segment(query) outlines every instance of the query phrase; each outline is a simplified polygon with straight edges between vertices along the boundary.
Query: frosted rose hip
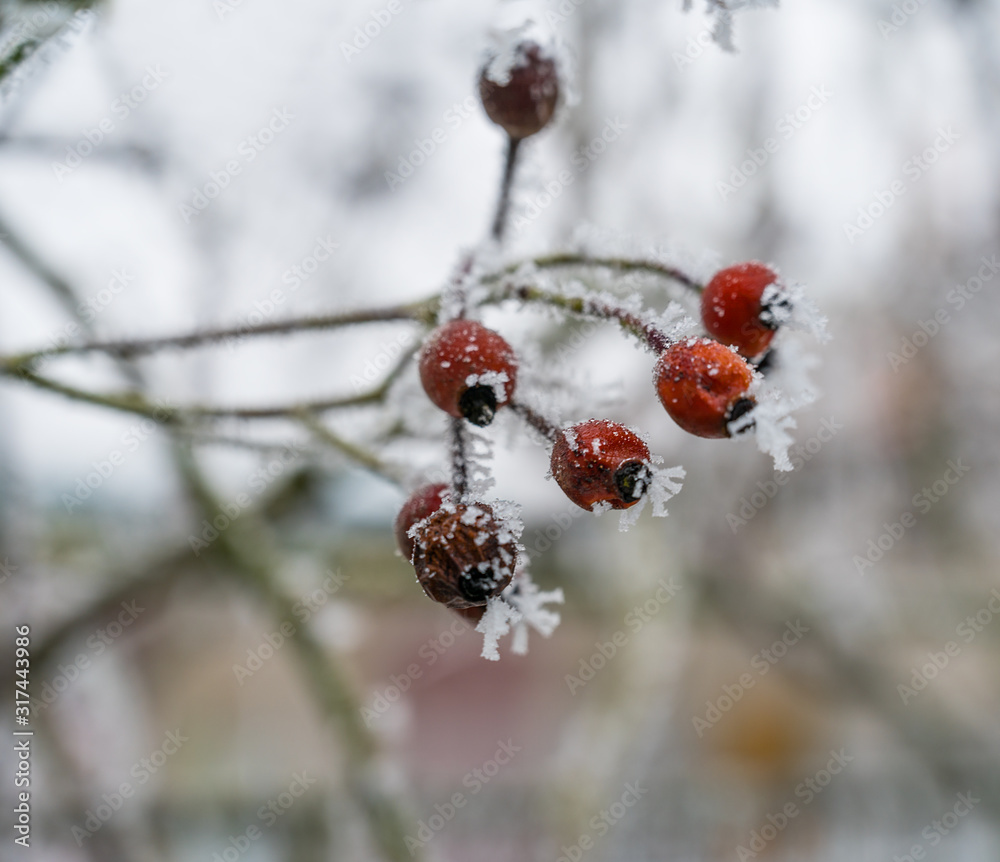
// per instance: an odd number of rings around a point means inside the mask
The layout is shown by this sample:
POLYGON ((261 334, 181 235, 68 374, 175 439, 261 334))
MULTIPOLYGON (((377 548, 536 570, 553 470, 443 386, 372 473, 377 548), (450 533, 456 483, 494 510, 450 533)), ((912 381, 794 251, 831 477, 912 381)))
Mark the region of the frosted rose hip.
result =
POLYGON ((554 60, 543 55, 541 47, 534 43, 524 43, 514 48, 515 56, 513 65, 509 72, 510 80, 503 84, 489 79, 489 65, 482 70, 479 80, 479 94, 485 110, 491 120, 505 129, 512 139, 523 139, 536 133, 546 126, 553 116, 558 99, 559 87, 557 68, 554 60))
POLYGON ((758 262, 752 261, 725 268, 716 273, 703 291, 701 299, 701 313, 703 322, 708 333, 723 344, 733 346, 746 358, 758 357, 768 348, 778 327, 782 310, 787 314, 790 299, 778 289, 767 291, 768 286, 776 284, 777 276, 770 268, 758 262))
POLYGON ((499 594, 512 580, 517 560, 517 548, 512 536, 501 540, 505 532, 494 516, 491 508, 483 503, 440 508, 419 525, 412 558, 419 582, 430 598, 454 610, 485 605, 488 599, 499 594))
POLYGON ((551 456, 551 468, 553 476, 568 498, 583 508, 590 509, 596 504, 604 503, 615 509, 626 509, 637 503, 650 480, 648 464, 650 454, 647 446, 639 437, 623 425, 605 420, 589 420, 562 431, 556 439, 551 456))
POLYGON ((654 376, 658 397, 668 413, 680 427, 692 434, 707 438, 722 438, 730 436, 728 424, 754 408, 756 402, 748 393, 754 375, 748 363, 728 347, 709 339, 689 339, 671 346, 662 354, 655 367, 654 376))
POLYGON ((474 321, 462 319, 443 324, 432 332, 422 348, 419 359, 419 373, 424 390, 433 403, 451 416, 464 418, 478 426, 485 426, 491 423, 497 410, 507 404, 513 396, 517 377, 517 362, 512 348, 500 335, 474 321))

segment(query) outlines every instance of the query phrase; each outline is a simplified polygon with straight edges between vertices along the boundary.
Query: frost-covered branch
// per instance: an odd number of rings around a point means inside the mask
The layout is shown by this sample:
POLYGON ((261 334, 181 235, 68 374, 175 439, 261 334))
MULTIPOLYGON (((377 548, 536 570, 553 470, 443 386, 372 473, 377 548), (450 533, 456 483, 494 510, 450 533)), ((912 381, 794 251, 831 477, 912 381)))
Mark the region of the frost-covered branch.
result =
POLYGON ((28 352, 1 360, 8 365, 27 365, 39 360, 61 356, 98 353, 121 358, 132 358, 170 350, 186 350, 219 345, 248 338, 267 336, 287 336, 304 332, 336 329, 361 324, 400 321, 411 321, 425 324, 432 321, 437 307, 436 297, 421 302, 321 315, 314 315, 253 325, 229 326, 176 335, 144 339, 125 339, 88 342, 64 345, 28 352))
POLYGON ((694 278, 679 268, 657 261, 616 256, 595 256, 579 253, 566 252, 541 256, 522 262, 513 263, 499 271, 481 277, 481 283, 490 284, 522 273, 527 269, 535 268, 543 270, 565 268, 599 268, 608 269, 621 274, 641 273, 663 277, 673 281, 697 293, 703 290, 704 286, 694 278))

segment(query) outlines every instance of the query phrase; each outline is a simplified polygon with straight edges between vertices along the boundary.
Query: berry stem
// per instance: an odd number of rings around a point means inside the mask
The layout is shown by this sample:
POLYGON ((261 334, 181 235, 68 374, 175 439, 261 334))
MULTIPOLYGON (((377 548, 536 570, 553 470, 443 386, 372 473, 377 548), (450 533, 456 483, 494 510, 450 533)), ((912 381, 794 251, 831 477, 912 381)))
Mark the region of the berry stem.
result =
POLYGON ((661 353, 675 342, 653 324, 643 320, 633 312, 595 296, 566 296, 528 285, 514 286, 503 287, 504 296, 522 301, 547 304, 575 314, 617 322, 624 330, 636 337, 656 353, 661 353))
POLYGON ((500 193, 491 231, 491 237, 498 243, 502 243, 506 227, 509 209, 510 197, 521 139, 508 136, 508 141, 506 153, 504 170, 501 182, 500 193))
POLYGON ((555 442, 561 430, 555 424, 529 406, 521 402, 516 401, 509 404, 510 408, 530 426, 550 442, 555 442))
POLYGON ((464 502, 468 491, 469 480, 468 471, 468 464, 466 456, 466 447, 464 419, 452 418, 450 423, 451 449, 450 453, 452 473, 451 485, 456 503, 464 502))
POLYGON ((472 269, 475 258, 474 252, 469 252, 463 256, 459 265, 451 281, 442 293, 436 322, 441 323, 466 318, 468 313, 468 302, 467 279, 472 269))

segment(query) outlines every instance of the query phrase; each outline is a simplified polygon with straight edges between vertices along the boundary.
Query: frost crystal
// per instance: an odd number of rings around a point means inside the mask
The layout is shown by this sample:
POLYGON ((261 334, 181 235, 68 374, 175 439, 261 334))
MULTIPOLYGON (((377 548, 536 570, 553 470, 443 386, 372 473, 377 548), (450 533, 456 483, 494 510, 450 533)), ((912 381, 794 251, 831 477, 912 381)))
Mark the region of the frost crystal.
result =
POLYGON ((771 298, 780 290, 790 303, 775 303, 772 307, 772 315, 776 323, 789 329, 807 332, 821 343, 829 341, 831 336, 827 329, 828 321, 827 317, 821 313, 817 305, 805 292, 802 285, 777 282, 767 287, 762 295, 762 303, 766 303, 771 298))
POLYGON ((562 603, 564 599, 563 590, 542 591, 535 585, 526 569, 520 568, 514 580, 500 596, 489 599, 483 614, 476 628, 484 637, 482 657, 492 661, 499 661, 499 640, 513 630, 511 650, 515 655, 527 654, 529 627, 545 637, 549 637, 562 621, 559 614, 544 607, 549 603, 562 603))
POLYGON ((510 379, 506 372, 487 371, 480 374, 471 374, 466 377, 465 382, 466 386, 471 387, 479 385, 486 386, 492 388, 495 397, 498 403, 504 402, 507 397, 507 385, 510 379))
POLYGON ((476 628, 477 632, 483 634, 484 640, 481 656, 489 661, 498 661, 500 657, 498 646, 499 639, 509 633, 511 624, 519 620, 521 616, 519 611, 506 602, 502 596, 489 598, 482 616, 476 628))
POLYGON ((752 426, 759 451, 772 457, 776 471, 791 471, 793 467, 787 451, 795 441, 789 431, 798 426, 791 413, 816 400, 814 391, 806 391, 796 398, 783 395, 781 391, 765 384, 759 378, 750 392, 757 397, 757 406, 728 425, 730 434, 735 437, 752 426))
POLYGON ((652 516, 657 517, 665 517, 669 514, 666 504, 669 500, 682 490, 682 480, 687 472, 680 466, 665 468, 659 467, 663 459, 659 456, 652 456, 646 466, 649 470, 648 487, 640 488, 641 497, 635 505, 621 512, 619 526, 619 530, 624 532, 631 528, 637 521, 648 500, 652 503, 652 516))
POLYGON ((532 628, 544 637, 549 638, 561 622, 561 615, 544 607, 548 603, 562 604, 564 599, 563 590, 541 591, 534 583, 526 570, 521 570, 503 594, 504 598, 519 611, 521 618, 515 622, 511 650, 514 654, 525 655, 528 651, 528 629, 532 628))

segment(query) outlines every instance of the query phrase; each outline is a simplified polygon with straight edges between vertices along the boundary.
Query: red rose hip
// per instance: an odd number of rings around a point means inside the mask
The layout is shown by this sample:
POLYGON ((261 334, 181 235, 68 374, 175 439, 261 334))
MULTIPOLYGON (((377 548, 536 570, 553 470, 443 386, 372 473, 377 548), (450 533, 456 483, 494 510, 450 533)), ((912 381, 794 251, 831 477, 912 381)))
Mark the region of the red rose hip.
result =
POLYGON ((748 393, 754 375, 747 362, 728 347, 709 339, 689 339, 673 345, 663 352, 655 367, 654 376, 658 397, 668 413, 680 427, 694 435, 707 438, 723 438, 731 436, 728 427, 729 423, 750 411, 757 403, 748 393))
POLYGON ((413 550, 412 561, 420 584, 430 598, 450 608, 461 609, 485 605, 489 598, 498 595, 512 580, 517 560, 517 548, 514 539, 496 519, 491 508, 481 503, 467 505, 443 506, 419 524, 413 550))
POLYGON ((790 308, 789 298, 777 287, 768 292, 768 287, 777 283, 778 275, 762 263, 751 261, 726 268, 716 273, 705 288, 701 298, 701 314, 704 325, 709 334, 722 343, 735 347, 744 357, 753 358, 761 355, 769 346, 778 327, 790 308))
POLYGON ((479 94, 488 117, 507 132, 512 139, 519 140, 535 134, 547 125, 554 114, 559 94, 559 86, 556 62, 545 55, 538 43, 528 42, 514 47, 514 60, 508 71, 509 79, 503 83, 490 79, 490 63, 481 70, 479 81, 479 94))
POLYGON ((585 509, 591 509, 596 504, 607 504, 614 509, 626 509, 638 502, 649 483, 650 475, 648 464, 650 454, 647 446, 639 437, 623 425, 605 420, 590 420, 561 431, 557 437, 551 455, 551 474, 570 500, 585 509))
POLYGON ((419 373, 424 390, 432 402, 451 416, 464 418, 481 428, 491 423, 497 410, 507 404, 513 396, 517 375, 516 357, 511 347, 500 335, 476 322, 463 319, 445 323, 433 331, 422 348, 419 359, 419 373))
POLYGON ((401 508, 395 520, 394 531, 398 546, 402 554, 407 560, 411 560, 413 555, 413 540, 408 534, 409 529, 416 523, 428 517, 440 508, 444 497, 450 489, 448 485, 440 483, 424 486, 414 491, 401 508))

